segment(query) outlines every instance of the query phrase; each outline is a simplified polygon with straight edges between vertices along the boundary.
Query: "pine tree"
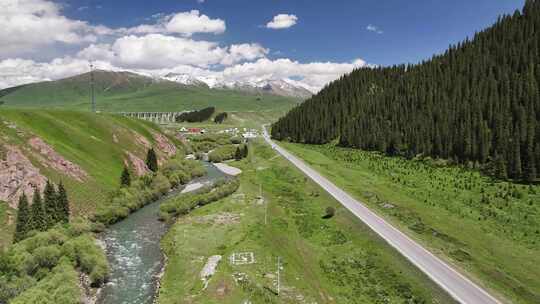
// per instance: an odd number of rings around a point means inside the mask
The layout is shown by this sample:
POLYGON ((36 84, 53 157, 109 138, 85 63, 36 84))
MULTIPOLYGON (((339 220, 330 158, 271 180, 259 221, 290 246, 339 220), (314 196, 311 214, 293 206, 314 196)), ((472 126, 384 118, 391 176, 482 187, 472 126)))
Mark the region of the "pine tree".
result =
POLYGON ((31 217, 28 202, 27 196, 23 193, 19 199, 18 206, 16 228, 14 237, 14 241, 16 242, 20 241, 25 238, 27 233, 31 230, 31 217))
POLYGON ((129 170, 127 166, 124 166, 121 176, 120 181, 121 186, 124 187, 129 187, 131 184, 131 176, 129 170))
POLYGON ((480 167, 498 169, 491 172, 501 178, 508 176, 513 179, 535 180, 540 171, 540 55, 540 0, 527 0, 523 11, 500 18, 494 26, 477 33, 474 37, 449 48, 445 53, 413 65, 399 65, 387 67, 359 68, 329 84, 318 93, 290 111, 272 125, 272 138, 310 144, 327 144, 337 139, 340 146, 377 151, 391 155, 399 154, 408 157, 420 154, 451 159, 459 163, 478 162, 480 167))
POLYGON ((248 146, 246 143, 243 147, 242 156, 243 158, 247 157, 249 152, 248 150, 248 146))
POLYGON ((60 217, 58 213, 57 202, 57 197, 55 189, 52 183, 48 180, 45 187, 43 194, 43 207, 45 211, 46 221, 46 230, 52 227, 59 222, 60 217))
POLYGON ((30 230, 46 231, 47 227, 47 222, 48 224, 47 218, 42 201, 40 193, 37 188, 35 189, 32 202, 31 211, 31 221, 30 230))
POLYGON ((158 166, 157 157, 155 152, 153 148, 149 149, 147 154, 146 163, 147 167, 153 172, 157 172, 158 170, 158 166))
POLYGON ((242 159, 242 152, 240 148, 240 147, 239 145, 236 149, 235 154, 235 160, 237 160, 237 161, 242 159))
POLYGON ((57 203, 57 211, 59 223, 60 222, 68 223, 69 221, 70 212, 69 201, 67 195, 67 193, 62 183, 62 182, 59 183, 56 201, 57 203))

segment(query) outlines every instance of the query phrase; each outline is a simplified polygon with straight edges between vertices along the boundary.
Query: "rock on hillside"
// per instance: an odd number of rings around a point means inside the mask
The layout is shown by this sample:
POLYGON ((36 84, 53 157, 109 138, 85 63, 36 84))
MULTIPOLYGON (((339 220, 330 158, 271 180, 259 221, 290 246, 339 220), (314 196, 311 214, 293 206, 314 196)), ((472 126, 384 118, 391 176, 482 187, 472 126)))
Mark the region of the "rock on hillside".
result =
POLYGON ((24 193, 31 199, 35 189, 43 190, 47 180, 23 153, 16 147, 2 144, 0 148, 2 153, 0 161, 0 200, 7 201, 11 208, 16 208, 20 196, 24 193))
POLYGON ((57 171, 69 176, 80 182, 81 182, 89 175, 77 165, 68 160, 65 159, 39 137, 33 137, 28 140, 29 145, 34 149, 39 152, 40 156, 38 158, 41 164, 46 167, 52 167, 57 171))

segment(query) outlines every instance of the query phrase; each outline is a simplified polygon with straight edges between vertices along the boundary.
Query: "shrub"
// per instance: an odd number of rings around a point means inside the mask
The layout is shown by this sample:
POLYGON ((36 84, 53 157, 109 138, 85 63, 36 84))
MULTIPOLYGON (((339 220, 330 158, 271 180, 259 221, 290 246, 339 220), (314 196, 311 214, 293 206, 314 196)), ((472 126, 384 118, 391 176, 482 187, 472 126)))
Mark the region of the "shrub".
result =
POLYGON ((225 145, 217 148, 211 152, 209 153, 208 158, 209 156, 209 161, 214 162, 221 162, 225 160, 234 159, 237 148, 235 145, 225 145))
POLYGON ((328 219, 333 217, 335 214, 335 208, 331 207, 327 207, 325 211, 326 212, 324 216, 323 217, 324 219, 328 219))
POLYGON ((238 179, 232 179, 227 181, 218 181, 212 186, 207 186, 195 193, 186 194, 169 200, 161 204, 160 209, 160 219, 164 221, 170 220, 174 216, 184 215, 189 213, 193 209, 198 206, 203 206, 223 198, 235 192, 238 188, 240 183, 238 179))
POLYGON ((98 209, 93 216, 93 221, 101 223, 105 225, 110 225, 118 221, 127 217, 132 212, 158 199, 167 193, 170 189, 186 183, 196 177, 204 175, 206 171, 204 167, 197 161, 173 158, 164 165, 161 171, 153 174, 144 175, 136 180, 132 181, 131 186, 121 188, 112 193, 111 199, 111 203, 98 209))

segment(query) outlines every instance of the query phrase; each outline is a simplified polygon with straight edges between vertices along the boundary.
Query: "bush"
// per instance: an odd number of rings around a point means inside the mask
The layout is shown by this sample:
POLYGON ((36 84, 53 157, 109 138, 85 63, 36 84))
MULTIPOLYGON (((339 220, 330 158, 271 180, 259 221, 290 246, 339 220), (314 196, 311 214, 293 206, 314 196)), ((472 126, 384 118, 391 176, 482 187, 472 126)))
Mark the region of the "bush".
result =
POLYGON ((323 217, 324 219, 328 219, 333 217, 335 214, 335 208, 331 207, 327 207, 325 211, 326 212, 324 216, 323 217))
POLYGON ((111 199, 111 203, 98 209, 93 216, 93 221, 102 223, 104 225, 110 225, 118 221, 127 217, 132 212, 158 199, 167 193, 170 189, 186 183, 196 177, 204 175, 206 171, 204 167, 197 161, 173 158, 164 165, 161 171, 154 174, 145 175, 136 180, 132 181, 131 186, 119 189, 112 194, 111 199))
POLYGON ((80 303, 81 291, 77 284, 78 280, 77 273, 69 261, 64 259, 59 265, 55 267, 53 271, 36 284, 34 283, 32 287, 28 288, 18 296, 13 299, 10 303, 15 304, 26 304, 30 303, 49 304, 76 304, 80 303))
POLYGON ((218 181, 212 186, 205 187, 196 193, 192 193, 180 196, 167 201, 161 204, 160 209, 160 219, 164 221, 169 221, 172 217, 187 214, 193 209, 198 206, 203 206, 223 198, 235 192, 238 188, 240 184, 239 179, 232 179, 227 181, 218 181))
POLYGON ((211 152, 210 152, 208 156, 210 162, 221 162, 225 160, 234 159, 237 148, 235 145, 225 145, 217 148, 211 152))
POLYGON ((45 232, 39 232, 18 243, 11 246, 6 252, 0 253, 0 303, 78 303, 79 299, 78 276, 74 266, 91 277, 92 284, 99 285, 106 281, 109 270, 108 263, 104 252, 97 244, 90 232, 91 224, 83 219, 75 218, 73 224, 58 225, 45 232))

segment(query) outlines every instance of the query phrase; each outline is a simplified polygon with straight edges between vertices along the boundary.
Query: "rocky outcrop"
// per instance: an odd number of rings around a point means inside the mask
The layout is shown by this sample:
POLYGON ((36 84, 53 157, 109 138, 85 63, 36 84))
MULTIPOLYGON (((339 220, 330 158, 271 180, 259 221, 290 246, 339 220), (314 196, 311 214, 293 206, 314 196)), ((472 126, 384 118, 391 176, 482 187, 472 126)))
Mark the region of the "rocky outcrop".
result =
POLYGON ((44 188, 47 180, 22 152, 16 147, 5 145, 1 145, 2 157, 0 160, 0 200, 6 201, 13 208, 17 207, 19 197, 24 193, 31 199, 36 188, 41 192, 44 188))
POLYGON ((154 132, 152 132, 155 142, 156 140, 157 149, 166 155, 167 158, 170 158, 176 155, 177 151, 176 147, 167 137, 160 133, 154 132))
POLYGON ((28 140, 29 145, 35 150, 39 152, 40 156, 39 160, 42 165, 46 167, 50 167, 54 169, 59 172, 69 176, 80 182, 82 182, 88 175, 84 170, 77 165, 69 161, 64 158, 51 147, 40 138, 38 137, 33 137, 28 140))
POLYGON ((152 146, 150 142, 149 142, 147 138, 134 131, 132 131, 134 136, 137 143, 137 144, 142 146, 146 149, 150 149, 152 146))
POLYGON ((134 169, 135 173, 137 176, 141 176, 146 174, 150 172, 145 162, 141 159, 132 153, 128 151, 125 151, 126 155, 127 155, 127 159, 123 160, 126 166, 130 166, 134 169))

